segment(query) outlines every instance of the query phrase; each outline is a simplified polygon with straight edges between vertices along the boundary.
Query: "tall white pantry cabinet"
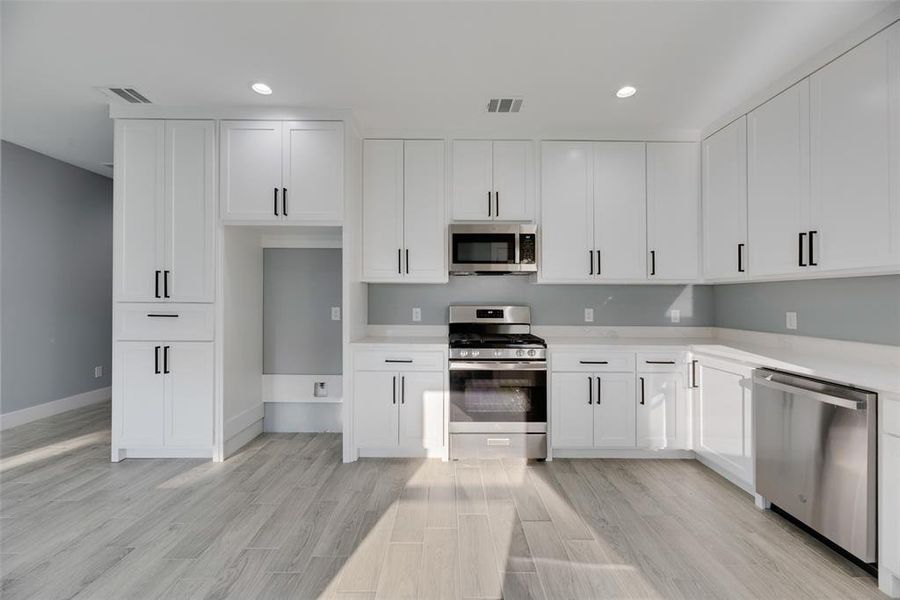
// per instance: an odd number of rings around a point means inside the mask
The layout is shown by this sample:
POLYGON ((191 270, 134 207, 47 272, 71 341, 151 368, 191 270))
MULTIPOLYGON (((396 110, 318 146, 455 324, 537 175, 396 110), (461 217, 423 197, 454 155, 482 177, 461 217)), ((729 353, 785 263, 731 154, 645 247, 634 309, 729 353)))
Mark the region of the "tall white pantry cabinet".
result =
POLYGON ((216 122, 207 120, 118 119, 115 124, 114 231, 113 390, 112 461, 130 457, 187 456, 213 456, 215 258, 216 254, 216 122))

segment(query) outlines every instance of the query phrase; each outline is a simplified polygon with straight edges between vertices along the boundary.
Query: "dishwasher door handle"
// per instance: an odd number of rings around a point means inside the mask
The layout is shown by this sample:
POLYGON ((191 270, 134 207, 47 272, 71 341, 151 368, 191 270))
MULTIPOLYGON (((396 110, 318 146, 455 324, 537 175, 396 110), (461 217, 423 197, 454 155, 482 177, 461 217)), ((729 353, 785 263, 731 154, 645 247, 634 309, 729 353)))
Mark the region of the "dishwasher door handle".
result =
POLYGON ((844 389, 837 386, 780 373, 769 371, 761 370, 754 373, 753 380, 754 384, 793 394, 804 396, 822 402, 853 410, 861 410, 866 408, 869 401, 874 401, 877 395, 873 393, 858 390, 844 389), (833 392, 846 392, 838 396, 833 392))

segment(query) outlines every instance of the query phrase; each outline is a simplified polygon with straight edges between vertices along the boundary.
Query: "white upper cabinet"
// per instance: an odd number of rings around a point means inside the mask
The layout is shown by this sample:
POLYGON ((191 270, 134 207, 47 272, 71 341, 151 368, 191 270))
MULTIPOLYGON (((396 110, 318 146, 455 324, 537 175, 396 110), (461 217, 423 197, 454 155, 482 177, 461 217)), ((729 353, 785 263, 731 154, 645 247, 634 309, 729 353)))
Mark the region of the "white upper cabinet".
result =
POLYGON ((745 279, 747 272, 747 158, 746 117, 741 117, 705 140, 702 145, 703 161, 702 200, 704 245, 703 250, 703 270, 705 278, 711 280, 745 279))
POLYGON ((809 80, 810 108, 810 162, 811 178, 810 253, 805 261, 824 271, 881 267, 900 264, 900 129, 900 25, 896 25, 851 50, 812 75, 809 80))
POLYGON ((541 224, 540 265, 542 281, 560 283, 589 281, 593 279, 591 264, 595 259, 593 249, 594 234, 593 165, 593 148, 591 142, 567 142, 549 141, 541 144, 541 224))
POLYGON ((488 220, 529 221, 533 219, 534 195, 534 144, 529 141, 454 140, 452 146, 452 220, 457 221, 484 221, 488 220))
POLYGON ((221 121, 221 180, 222 218, 229 221, 288 222, 341 222, 343 215, 343 126, 340 122, 316 121, 221 121))
POLYGON ((784 275, 801 272, 800 243, 808 231, 810 191, 809 184, 809 80, 803 80, 748 114, 748 202, 749 256, 750 270, 754 276, 784 275))
POLYGON ((700 166, 698 143, 647 143, 647 194, 648 272, 650 281, 695 281, 699 275, 699 188, 700 166))
POLYGON ((439 140, 364 140, 363 148, 363 280, 370 282, 397 282, 442 283, 447 281, 448 273, 446 258, 445 186, 444 171, 445 165, 444 142, 439 140))
POLYGON ((215 300, 215 127, 212 121, 117 120, 115 159, 115 300, 120 301, 151 302, 163 301, 208 302, 215 300))
POLYGON ((646 278, 646 166, 645 144, 641 142, 599 142, 593 144, 594 256, 593 272, 598 280, 641 280, 646 278))

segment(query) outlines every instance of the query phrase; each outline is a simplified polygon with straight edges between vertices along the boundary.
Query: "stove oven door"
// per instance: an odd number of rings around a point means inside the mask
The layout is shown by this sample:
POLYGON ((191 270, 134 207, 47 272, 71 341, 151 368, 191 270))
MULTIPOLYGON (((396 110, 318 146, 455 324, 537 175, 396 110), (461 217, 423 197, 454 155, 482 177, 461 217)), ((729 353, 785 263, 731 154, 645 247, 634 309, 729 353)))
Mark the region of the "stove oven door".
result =
POLYGON ((504 361, 451 361, 449 374, 450 380, 450 404, 449 433, 545 433, 547 420, 546 363, 540 361, 526 362, 504 361))

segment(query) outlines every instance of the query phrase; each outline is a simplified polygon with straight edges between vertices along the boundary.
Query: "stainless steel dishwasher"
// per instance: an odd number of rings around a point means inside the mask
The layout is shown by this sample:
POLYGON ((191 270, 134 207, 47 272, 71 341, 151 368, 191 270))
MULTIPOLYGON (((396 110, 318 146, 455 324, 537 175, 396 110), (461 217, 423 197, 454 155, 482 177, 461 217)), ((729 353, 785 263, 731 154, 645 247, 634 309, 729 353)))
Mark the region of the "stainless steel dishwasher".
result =
POLYGON ((866 563, 874 563, 877 557, 876 498, 876 425, 877 395, 872 392, 770 369, 756 369, 753 376, 756 491, 768 501, 866 563))

